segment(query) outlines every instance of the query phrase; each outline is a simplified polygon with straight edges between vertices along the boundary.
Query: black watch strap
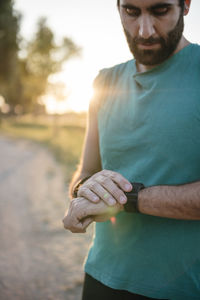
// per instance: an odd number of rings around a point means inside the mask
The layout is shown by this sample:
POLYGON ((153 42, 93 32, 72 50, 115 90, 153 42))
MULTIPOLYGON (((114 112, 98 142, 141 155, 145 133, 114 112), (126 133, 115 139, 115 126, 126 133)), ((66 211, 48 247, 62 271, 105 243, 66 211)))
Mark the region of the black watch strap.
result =
POLYGON ((83 183, 87 181, 91 176, 86 176, 88 177, 85 177, 82 179, 78 181, 73 190, 73 195, 72 193, 73 198, 76 198, 77 196, 78 191, 81 185, 83 185, 83 183))
POLYGON ((130 184, 132 184, 133 188, 131 192, 125 192, 125 194, 127 197, 127 201, 125 205, 124 206, 124 210, 127 212, 135 213, 139 213, 138 204, 138 195, 139 191, 145 188, 145 187, 142 183, 138 183, 134 182, 130 184))

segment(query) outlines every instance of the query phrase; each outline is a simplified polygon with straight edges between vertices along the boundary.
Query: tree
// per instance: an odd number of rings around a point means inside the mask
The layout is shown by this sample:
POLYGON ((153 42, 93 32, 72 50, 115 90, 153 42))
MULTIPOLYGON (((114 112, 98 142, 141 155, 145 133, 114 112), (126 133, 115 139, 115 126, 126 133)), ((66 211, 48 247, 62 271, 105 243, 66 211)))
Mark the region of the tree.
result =
POLYGON ((19 30, 20 19, 20 15, 15 13, 13 9, 13 0, 1 0, 0 3, 0 58, 1 56, 0 63, 0 92, 6 100, 7 103, 8 101, 11 105, 15 101, 16 95, 16 91, 18 96, 20 96, 20 83, 18 74, 19 70, 18 58, 19 42, 18 36, 19 30))
POLYGON ((6 103, 10 105, 11 112, 15 112, 17 107, 21 107, 23 112, 31 112, 38 108, 38 100, 46 91, 48 87, 48 80, 49 76, 61 70, 63 63, 72 57, 80 54, 81 49, 70 39, 66 37, 62 40, 61 45, 56 45, 53 32, 47 25, 46 18, 40 18, 37 25, 37 30, 35 35, 32 40, 27 43, 21 43, 22 39, 19 39, 20 20, 21 16, 14 11, 13 6, 13 0, 0 0, 0 85, 0 93, 4 98, 6 103), (20 45, 25 54, 22 59, 19 55, 20 45))
POLYGON ((28 44, 26 50, 27 54, 25 58, 20 60, 21 72, 21 81, 23 88, 23 96, 21 100, 25 111, 32 111, 37 103, 40 96, 41 96, 47 91, 48 85, 48 77, 51 75, 60 71, 64 62, 69 59, 73 56, 80 54, 80 49, 72 40, 68 38, 64 38, 60 46, 55 44, 54 35, 50 28, 47 26, 45 18, 41 18, 38 22, 37 31, 33 39, 28 44))

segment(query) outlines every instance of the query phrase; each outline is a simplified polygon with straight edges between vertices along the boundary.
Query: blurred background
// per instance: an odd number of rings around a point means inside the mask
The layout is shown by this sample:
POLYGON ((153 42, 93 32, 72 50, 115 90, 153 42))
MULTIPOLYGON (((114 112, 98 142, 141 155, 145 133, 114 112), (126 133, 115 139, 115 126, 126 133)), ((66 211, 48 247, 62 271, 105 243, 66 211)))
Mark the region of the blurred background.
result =
MULTIPOLYGON (((83 278, 82 264, 92 237, 92 226, 86 235, 73 235, 63 230, 61 220, 67 205, 67 189, 69 181, 79 161, 84 135, 88 105, 93 93, 92 83, 99 70, 125 61, 131 58, 121 26, 115 0, 11 0, 0 0, 0 242, 0 299, 58 299, 79 300, 83 278)), ((200 0, 192 0, 191 11, 185 19, 185 36, 192 42, 200 44, 199 21, 200 0)))

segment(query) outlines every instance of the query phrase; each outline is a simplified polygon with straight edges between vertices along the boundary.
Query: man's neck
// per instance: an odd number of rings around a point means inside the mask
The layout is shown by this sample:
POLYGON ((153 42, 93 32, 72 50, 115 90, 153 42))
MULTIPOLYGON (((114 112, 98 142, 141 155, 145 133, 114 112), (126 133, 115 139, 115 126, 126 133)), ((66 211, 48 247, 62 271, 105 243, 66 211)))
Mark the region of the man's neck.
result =
MULTIPOLYGON (((176 49, 170 57, 174 55, 174 54, 178 52, 190 44, 190 42, 188 40, 187 41, 183 35, 176 49)), ((136 61, 137 72, 138 71, 140 73, 145 72, 152 69, 158 65, 145 65, 141 64, 136 61)))

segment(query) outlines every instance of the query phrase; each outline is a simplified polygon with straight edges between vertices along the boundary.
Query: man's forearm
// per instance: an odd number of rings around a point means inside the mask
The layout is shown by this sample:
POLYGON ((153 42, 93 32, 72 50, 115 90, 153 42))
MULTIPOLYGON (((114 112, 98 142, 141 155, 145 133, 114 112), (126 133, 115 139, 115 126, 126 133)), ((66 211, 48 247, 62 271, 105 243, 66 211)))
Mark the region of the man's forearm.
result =
POLYGON ((179 219, 192 220, 200 220, 200 181, 196 182, 177 186, 169 186, 165 185, 148 187, 140 191, 138 197, 138 207, 140 212, 145 214, 162 217, 179 219))

